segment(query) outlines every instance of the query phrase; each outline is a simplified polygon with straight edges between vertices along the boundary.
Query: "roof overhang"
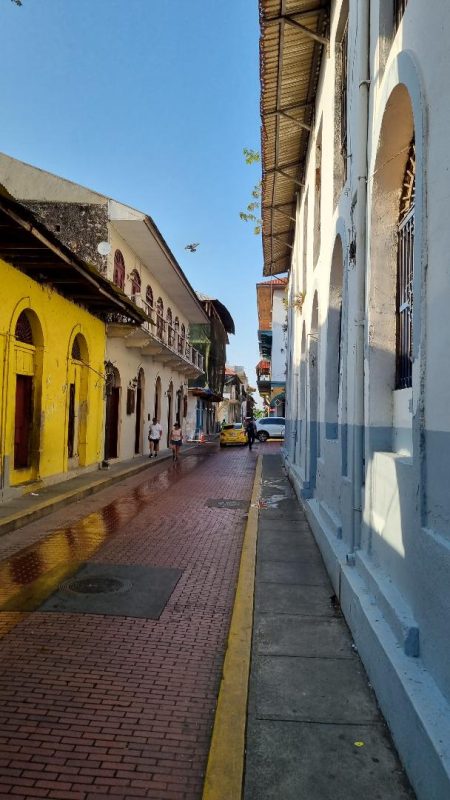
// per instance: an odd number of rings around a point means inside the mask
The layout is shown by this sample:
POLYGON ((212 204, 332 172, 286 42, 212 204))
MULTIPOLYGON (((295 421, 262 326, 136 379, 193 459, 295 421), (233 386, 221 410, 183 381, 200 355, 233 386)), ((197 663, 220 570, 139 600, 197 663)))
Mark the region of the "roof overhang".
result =
POLYGON ((327 35, 330 0, 259 0, 261 37, 260 42, 262 189, 261 195, 264 267, 264 275, 268 276, 286 272, 290 267, 294 236, 297 195, 304 185, 305 163, 314 116, 314 106, 322 54, 328 43, 327 35))
POLYGON ((154 222, 148 215, 114 200, 109 200, 109 218, 113 227, 148 268, 179 310, 186 316, 190 323, 209 324, 209 320, 196 294, 154 222))
POLYGON ((20 270, 39 283, 50 284, 63 296, 83 306, 97 316, 106 320, 112 317, 119 320, 139 324, 147 319, 146 314, 110 282, 58 240, 56 236, 43 225, 30 210, 12 198, 5 190, 0 188, 0 258, 20 270))

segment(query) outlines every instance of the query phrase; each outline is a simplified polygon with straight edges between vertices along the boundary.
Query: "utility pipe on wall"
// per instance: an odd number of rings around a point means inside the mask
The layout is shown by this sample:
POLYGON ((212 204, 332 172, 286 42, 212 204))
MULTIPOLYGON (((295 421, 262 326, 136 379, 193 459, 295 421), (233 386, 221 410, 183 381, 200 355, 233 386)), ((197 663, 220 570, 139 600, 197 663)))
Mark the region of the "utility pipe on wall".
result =
POLYGON ((357 176, 356 229, 355 310, 355 378, 353 454, 353 505, 352 552, 361 546, 362 488, 364 481, 364 382, 365 306, 367 255, 367 198, 368 152, 369 102, 370 72, 370 0, 359 1, 355 3, 356 14, 360 15, 358 27, 361 32, 358 53, 359 57, 358 72, 359 79, 358 112, 358 133, 356 166, 357 176))

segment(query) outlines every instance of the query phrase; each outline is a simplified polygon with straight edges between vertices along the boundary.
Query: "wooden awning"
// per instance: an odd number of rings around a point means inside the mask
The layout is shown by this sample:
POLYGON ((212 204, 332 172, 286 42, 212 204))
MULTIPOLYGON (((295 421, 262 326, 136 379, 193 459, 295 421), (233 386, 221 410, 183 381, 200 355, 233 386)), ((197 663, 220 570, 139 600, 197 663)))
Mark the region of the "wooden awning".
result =
POLYGON ((140 309, 119 289, 98 272, 95 267, 89 265, 58 240, 56 236, 41 223, 30 210, 9 196, 4 189, 0 187, 0 258, 20 270, 39 283, 52 285, 61 295, 83 306, 97 316, 106 321, 113 319, 134 324, 140 324, 147 320, 147 315, 140 309))
POLYGON ((322 54, 327 50, 330 0, 259 0, 261 37, 260 43, 262 189, 262 202, 264 275, 268 276, 286 272, 290 267, 293 240, 297 194, 303 186, 305 162, 310 134, 314 119, 314 105, 322 54))

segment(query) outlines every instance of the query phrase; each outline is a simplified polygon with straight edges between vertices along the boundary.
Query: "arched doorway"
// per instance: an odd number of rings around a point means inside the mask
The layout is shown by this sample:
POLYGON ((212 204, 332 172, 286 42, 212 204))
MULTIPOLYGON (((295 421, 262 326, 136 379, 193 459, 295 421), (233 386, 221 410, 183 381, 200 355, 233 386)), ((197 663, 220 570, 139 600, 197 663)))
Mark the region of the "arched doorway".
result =
POLYGON ((343 270, 343 251, 341 238, 338 234, 335 241, 332 259, 330 277, 327 326, 327 342, 325 380, 325 435, 327 439, 336 439, 338 435, 338 409, 340 382, 341 361, 342 304, 343 270))
POLYGON ((308 376, 309 422, 308 427, 309 441, 308 464, 308 474, 307 478, 310 492, 314 490, 316 482, 317 461, 319 448, 319 425, 318 412, 319 408, 318 399, 318 380, 319 370, 318 366, 319 348, 318 300, 317 292, 315 292, 313 302, 310 331, 309 335, 308 362, 308 376))
POLYGON ((298 438, 299 446, 298 460, 302 467, 302 477, 306 480, 306 467, 307 461, 306 457, 307 449, 307 379, 306 356, 306 325, 303 321, 301 344, 300 369, 299 381, 300 383, 299 415, 300 419, 300 429, 298 438))
POLYGON ((158 297, 156 304, 156 330, 157 336, 161 339, 163 339, 164 329, 164 320, 163 316, 164 312, 164 306, 163 301, 161 297, 158 297))
POLYGON ((143 418, 144 392, 145 390, 145 378, 144 371, 141 367, 139 370, 136 394, 136 410, 135 433, 135 438, 134 451, 136 455, 143 452, 142 446, 143 418))
POLYGON ((106 460, 118 457, 119 425, 120 423, 120 409, 121 387, 120 373, 110 362, 106 367, 106 403, 105 426, 105 441, 104 456, 106 460))
POLYGON ((124 290, 125 280, 125 263, 123 255, 121 251, 117 249, 114 256, 114 263, 113 282, 122 290, 124 290))
POLYGON ((158 377, 155 384, 155 392, 154 407, 154 411, 153 415, 160 423, 161 415, 161 381, 160 377, 158 377))
POLYGON ((167 394, 168 405, 167 412, 168 429, 167 430, 167 444, 169 447, 170 441, 170 434, 172 429, 173 423, 173 383, 171 380, 167 394))
POLYGON ((420 303, 415 307, 413 324, 413 283, 415 283, 415 256, 420 255, 415 244, 415 189, 416 167, 414 115, 410 96, 405 84, 398 84, 390 94, 383 116, 375 165, 371 199, 369 307, 370 340, 368 401, 370 425, 369 435, 372 450, 395 451, 412 455, 412 414, 409 410, 412 404, 413 362, 413 336, 420 313, 420 303))
POLYGON ((180 425, 182 424, 183 402, 183 385, 177 390, 176 397, 177 395, 176 404, 176 420, 180 425))
POLYGON ((25 309, 19 314, 14 329, 15 400, 14 417, 13 469, 18 471, 16 476, 12 476, 12 483, 29 480, 38 476, 39 468, 40 426, 39 420, 41 409, 43 337, 41 326, 37 316, 31 309, 25 309))
POLYGON ((87 427, 88 403, 88 379, 89 355, 86 340, 82 334, 78 333, 73 339, 70 354, 68 369, 67 447, 68 468, 86 465, 87 427))

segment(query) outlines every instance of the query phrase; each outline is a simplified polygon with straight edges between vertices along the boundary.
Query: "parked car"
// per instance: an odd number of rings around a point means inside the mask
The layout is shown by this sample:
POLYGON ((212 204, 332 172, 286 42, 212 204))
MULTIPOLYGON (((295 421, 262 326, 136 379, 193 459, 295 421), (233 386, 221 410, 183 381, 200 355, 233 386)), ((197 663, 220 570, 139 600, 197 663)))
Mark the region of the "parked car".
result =
POLYGON ((276 438, 283 439, 285 434, 285 418, 279 417, 266 417, 258 419, 256 422, 257 428, 257 438, 262 442, 267 441, 268 438, 276 438))
POLYGON ((227 424, 223 426, 220 435, 220 446, 223 447, 229 445, 247 445, 247 436, 244 427, 242 423, 235 423, 233 424, 227 424))

